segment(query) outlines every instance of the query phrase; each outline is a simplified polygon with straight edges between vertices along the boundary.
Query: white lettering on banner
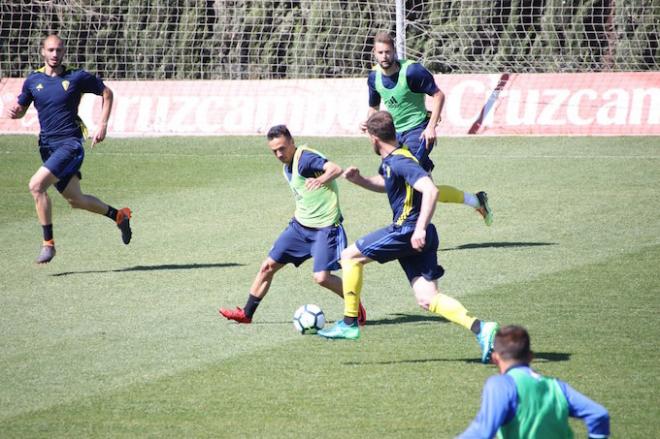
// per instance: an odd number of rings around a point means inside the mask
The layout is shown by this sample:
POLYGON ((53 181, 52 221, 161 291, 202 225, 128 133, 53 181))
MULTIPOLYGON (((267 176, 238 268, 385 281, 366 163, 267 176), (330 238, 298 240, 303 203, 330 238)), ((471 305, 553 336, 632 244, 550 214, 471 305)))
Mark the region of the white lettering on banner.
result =
POLYGON ((606 90, 602 95, 602 99, 606 101, 597 111, 596 120, 597 124, 606 126, 609 125, 621 125, 625 124, 629 108, 629 94, 623 89, 618 88, 606 90), (610 116, 612 110, 614 114, 610 116), (609 98, 613 95, 613 99, 609 98))
MULTIPOLYGON (((221 98, 215 97, 207 97, 201 99, 195 109, 193 126, 191 128, 200 133, 210 134, 220 132, 223 130, 223 123, 212 123, 212 121, 221 121, 219 116, 218 107, 222 108, 226 103, 221 98)), ((227 112, 231 115, 231 109, 227 112)))
POLYGON ((642 120, 642 113, 644 109, 644 102, 646 97, 649 96, 651 100, 648 109, 648 116, 646 124, 660 124, 660 88, 650 88, 646 89, 636 88, 633 91, 632 106, 629 118, 629 124, 640 125, 642 120))
POLYGON ((538 125, 562 125, 566 124, 566 120, 563 118, 556 119, 554 118, 557 113, 570 94, 570 91, 565 89, 549 89, 544 91, 543 96, 548 96, 552 98, 542 109, 537 121, 538 125))
POLYGON ((452 89, 450 94, 447 99, 447 109, 446 113, 451 124, 463 127, 471 126, 480 114, 483 102, 486 102, 488 90, 483 82, 474 80, 464 80, 452 89), (474 94, 480 97, 480 104, 477 109, 476 113, 462 118, 462 112, 463 101, 470 99, 464 96, 470 89, 474 90, 474 94))
POLYGON ((155 108, 154 130, 157 132, 166 132, 170 130, 168 123, 168 116, 170 111, 171 101, 169 96, 159 96, 157 100, 156 110, 155 108))
POLYGON ((140 97, 136 96, 129 97, 123 96, 116 96, 113 102, 116 102, 114 110, 114 122, 112 126, 113 131, 130 133, 134 132, 132 124, 128 130, 126 126, 129 115, 134 116, 131 110, 132 106, 140 101, 140 97))
POLYGON ((505 124, 509 126, 528 125, 533 125, 536 121, 539 99, 540 94, 538 90, 529 90, 526 98, 522 117, 520 117, 521 97, 522 91, 518 89, 513 89, 503 92, 500 96, 504 99, 506 103, 505 124))
POLYGON ((269 104, 270 98, 266 97, 259 97, 255 110, 254 117, 254 128, 256 132, 261 134, 266 133, 269 128, 271 124, 274 120, 268 118, 269 110, 269 104))
POLYGON ((224 118, 222 126, 218 126, 217 129, 226 133, 238 134, 255 131, 254 125, 256 105, 254 98, 250 97, 239 98, 233 97, 231 99, 231 107, 228 109, 224 118))
POLYGON ((137 114, 135 118, 135 125, 133 128, 134 131, 139 132, 148 132, 153 131, 153 115, 152 111, 153 105, 153 101, 152 97, 146 97, 144 96, 140 98, 138 108, 137 114))
MULTIPOLYGON (((593 101, 598 98, 598 93, 592 89, 581 89, 572 94, 569 99, 566 107, 567 119, 570 124, 577 125, 588 125, 593 123, 594 117, 584 118, 580 116, 580 109, 583 108, 582 98, 585 96, 593 101)), ((587 107, 591 107, 588 104, 587 107)))
POLYGON ((191 133, 195 133, 195 127, 192 127, 192 116, 195 108, 199 102, 199 98, 195 96, 177 96, 174 98, 175 110, 173 117, 168 125, 175 131, 189 134, 191 133), (186 124, 186 119, 190 120, 188 124, 186 124), (176 107, 178 103, 178 109, 176 107))

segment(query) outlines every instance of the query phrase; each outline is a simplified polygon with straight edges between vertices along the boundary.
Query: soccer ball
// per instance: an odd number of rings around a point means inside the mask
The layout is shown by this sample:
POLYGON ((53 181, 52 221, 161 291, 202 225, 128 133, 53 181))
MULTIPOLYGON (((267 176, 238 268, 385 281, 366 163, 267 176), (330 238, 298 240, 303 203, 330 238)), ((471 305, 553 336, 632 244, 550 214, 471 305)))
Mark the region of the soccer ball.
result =
POLYGON ((322 329, 325 324, 325 316, 321 308, 313 304, 307 304, 298 308, 295 312, 293 318, 293 324, 295 329, 302 334, 315 333, 319 330, 322 329))

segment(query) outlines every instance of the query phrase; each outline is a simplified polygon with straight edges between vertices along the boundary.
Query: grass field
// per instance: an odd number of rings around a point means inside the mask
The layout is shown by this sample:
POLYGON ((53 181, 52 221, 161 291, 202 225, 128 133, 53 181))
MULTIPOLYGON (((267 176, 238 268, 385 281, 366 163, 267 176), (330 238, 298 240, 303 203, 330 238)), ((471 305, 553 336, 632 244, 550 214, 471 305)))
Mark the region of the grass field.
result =
MULTIPOLYGON (((134 212, 132 243, 125 247, 115 226, 104 217, 73 210, 51 189, 58 256, 48 266, 33 265, 42 237, 26 182, 40 164, 34 137, 0 136, 0 310, 0 437, 428 437, 451 438, 463 430, 477 412, 483 380, 497 371, 478 362, 478 344, 467 331, 418 309, 398 263, 366 266, 363 298, 370 320, 358 342, 334 342, 295 333, 290 320, 297 305, 317 302, 332 321, 342 316, 342 302, 311 282, 311 263, 281 271, 251 325, 234 325, 217 316, 218 306, 243 306, 251 280, 274 240, 293 213, 293 201, 278 164, 261 138, 184 138, 109 140, 88 152, 83 169, 83 189, 117 207, 130 206, 134 212)), ((435 181, 474 191, 487 189, 495 212, 495 224, 487 229, 473 210, 457 205, 440 205, 434 220, 441 235, 440 259, 447 272, 439 286, 478 316, 529 327, 538 371, 561 378, 611 410, 613 438, 657 438, 660 431, 660 206, 660 138, 464 138, 445 141, 433 152, 435 181)), ((340 188, 349 241, 388 222, 391 216, 385 198, 342 182, 340 188)), ((364 139, 302 139, 342 165, 356 164, 368 174, 376 171, 378 160, 364 139)), ((573 422, 576 437, 586 437, 582 423, 573 422)))

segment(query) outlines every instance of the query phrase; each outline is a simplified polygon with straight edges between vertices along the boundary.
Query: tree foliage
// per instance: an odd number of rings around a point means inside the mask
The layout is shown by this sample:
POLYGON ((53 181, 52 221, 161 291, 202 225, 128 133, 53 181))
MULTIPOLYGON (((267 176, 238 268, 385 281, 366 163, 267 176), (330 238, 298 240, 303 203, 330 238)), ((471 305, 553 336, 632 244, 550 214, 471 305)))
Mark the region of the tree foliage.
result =
MULTIPOLYGON (((344 77, 363 75, 371 66, 371 37, 376 30, 395 30, 395 0, 241 0, 39 0, 25 1, 11 0, 0 3, 0 75, 12 77, 20 76, 41 63, 38 51, 41 38, 50 33, 59 33, 66 42, 69 62, 113 79, 235 79, 344 77)), ((406 37, 408 58, 421 60, 434 71, 469 73, 475 72, 627 71, 659 70, 660 2, 653 0, 406 0, 406 37)))

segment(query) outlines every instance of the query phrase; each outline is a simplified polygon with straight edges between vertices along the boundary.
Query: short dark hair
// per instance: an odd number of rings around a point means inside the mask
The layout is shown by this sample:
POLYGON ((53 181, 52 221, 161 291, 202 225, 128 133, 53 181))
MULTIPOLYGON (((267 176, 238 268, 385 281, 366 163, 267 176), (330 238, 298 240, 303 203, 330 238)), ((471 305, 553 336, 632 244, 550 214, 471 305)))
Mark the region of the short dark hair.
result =
POLYGON ((283 124, 272 126, 269 130, 267 134, 267 138, 269 141, 275 138, 278 138, 283 136, 291 140, 293 138, 288 128, 283 124))
POLYGON ((508 325, 499 329, 496 334, 494 344, 494 351, 504 360, 514 360, 523 362, 527 362, 531 360, 531 340, 528 332, 524 327, 515 325, 508 325))
POLYGON ((394 50, 396 46, 394 38, 391 36, 390 32, 386 31, 380 31, 375 34, 373 44, 374 42, 374 47, 376 43, 384 43, 390 45, 394 50))
POLYGON ((385 111, 378 111, 369 117, 366 123, 367 131, 370 134, 375 136, 381 140, 388 142, 389 141, 396 141, 396 132, 391 114, 385 111))

